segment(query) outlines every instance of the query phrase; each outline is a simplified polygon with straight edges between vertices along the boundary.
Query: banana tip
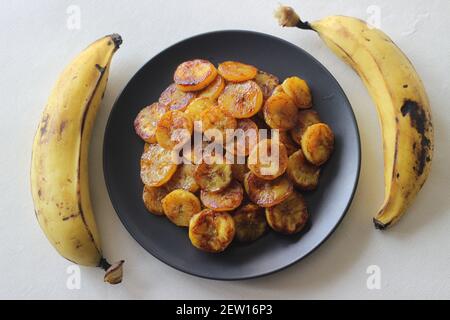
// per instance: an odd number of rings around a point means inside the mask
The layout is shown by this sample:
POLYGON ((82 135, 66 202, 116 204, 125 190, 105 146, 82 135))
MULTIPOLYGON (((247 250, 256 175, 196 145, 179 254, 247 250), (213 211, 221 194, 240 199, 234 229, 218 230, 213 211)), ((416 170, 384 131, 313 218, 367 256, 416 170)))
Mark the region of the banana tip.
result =
POLYGON ((373 222, 375 227, 375 229, 380 230, 384 230, 389 226, 389 222, 388 224, 383 223, 375 218, 373 218, 373 222))
POLYGON ((104 282, 106 282, 110 284, 118 284, 122 282, 123 274, 123 268, 124 260, 121 260, 117 262, 112 264, 112 265, 107 262, 106 259, 102 258, 100 262, 99 267, 103 268, 105 271, 104 282))
POLYGON ((119 34, 115 33, 110 35, 109 36, 113 42, 116 48, 116 49, 120 48, 120 46, 123 42, 123 40, 121 36, 119 34))

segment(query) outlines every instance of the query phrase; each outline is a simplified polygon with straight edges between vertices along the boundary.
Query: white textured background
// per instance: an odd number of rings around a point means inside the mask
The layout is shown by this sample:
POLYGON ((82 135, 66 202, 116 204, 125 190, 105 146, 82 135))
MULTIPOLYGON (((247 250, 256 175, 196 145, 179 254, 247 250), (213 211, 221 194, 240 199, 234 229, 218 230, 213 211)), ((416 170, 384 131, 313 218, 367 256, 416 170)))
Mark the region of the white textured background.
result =
POLYGON ((409 56, 424 81, 431 101, 436 135, 436 151, 431 175, 408 214, 392 229, 384 233, 374 230, 371 220, 383 198, 382 146, 376 113, 372 102, 358 77, 345 65, 330 53, 314 33, 279 28, 271 16, 279 0, 268 0, 112 1, 50 1, 0 0, 0 294, 0 298, 223 298, 302 298, 450 298, 450 172, 449 168, 450 80, 450 1, 389 0, 341 1, 315 0, 289 1, 305 19, 311 20, 334 14, 352 15, 366 19, 368 6, 375 5, 381 8, 381 26, 409 56), (330 239, 310 257, 282 272, 259 279, 236 282, 221 282, 199 279, 174 270, 155 259, 137 244, 120 223, 109 201, 102 173, 102 138, 108 115, 113 102, 132 75, 150 58, 173 43, 196 34, 219 29, 247 29, 268 33, 288 40, 307 50, 328 68, 341 84, 354 108, 362 139, 362 166, 360 182, 352 207, 341 225, 330 239), (124 283, 115 287, 103 284, 101 270, 82 268, 81 290, 69 290, 66 286, 68 261, 58 256, 48 243, 35 220, 29 187, 29 170, 32 139, 48 94, 58 74, 73 56, 96 38, 116 31, 123 36, 124 44, 113 60, 108 90, 94 130, 90 159, 92 195, 106 255, 111 260, 126 259, 124 283), (373 264, 381 267, 381 290, 368 290, 366 286, 366 268, 373 264), (81 30, 67 29, 68 5, 78 5, 81 10, 81 30))

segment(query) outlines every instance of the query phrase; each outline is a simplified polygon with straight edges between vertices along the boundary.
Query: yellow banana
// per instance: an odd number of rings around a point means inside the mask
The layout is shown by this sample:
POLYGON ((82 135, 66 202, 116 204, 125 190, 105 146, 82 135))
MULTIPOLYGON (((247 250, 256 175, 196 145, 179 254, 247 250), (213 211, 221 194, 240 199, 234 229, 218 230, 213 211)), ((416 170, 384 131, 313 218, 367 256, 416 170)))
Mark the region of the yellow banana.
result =
POLYGON ((106 271, 105 281, 113 284, 121 282, 123 260, 111 266, 102 256, 100 240, 93 213, 90 199, 88 173, 88 153, 91 134, 96 114, 106 88, 111 60, 122 41, 120 35, 114 34, 102 38, 93 43, 77 56, 64 70, 57 81, 50 95, 35 136, 32 153, 31 174, 31 187, 37 220, 49 241, 62 256, 75 263, 86 266, 102 267, 106 271))
POLYGON ((316 31, 329 48, 356 71, 363 81, 376 105, 383 134, 385 189, 385 200, 374 220, 375 228, 384 229, 397 221, 407 209, 427 179, 430 170, 434 145, 433 140, 433 128, 431 118, 431 110, 425 89, 420 78, 411 63, 406 56, 385 33, 378 29, 368 26, 366 22, 352 17, 340 16, 330 16, 318 21, 310 22, 303 22, 292 8, 281 6, 275 14, 281 25, 316 31))

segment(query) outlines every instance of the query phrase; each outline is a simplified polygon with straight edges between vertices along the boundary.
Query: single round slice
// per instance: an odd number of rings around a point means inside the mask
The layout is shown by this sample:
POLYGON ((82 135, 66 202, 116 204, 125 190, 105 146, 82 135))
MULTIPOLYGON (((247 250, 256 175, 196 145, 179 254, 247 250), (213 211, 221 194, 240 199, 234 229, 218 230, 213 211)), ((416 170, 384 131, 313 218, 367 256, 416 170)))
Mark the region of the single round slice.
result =
POLYGON ((290 180, 284 175, 273 180, 264 180, 249 172, 246 176, 244 180, 244 187, 251 201, 256 204, 262 207, 270 207, 275 205, 281 202, 287 198, 293 191, 293 186, 290 180))
POLYGON ((217 75, 217 71, 214 65, 210 62, 206 60, 198 59, 197 59, 184 62, 178 66, 174 74, 174 81, 179 89, 184 92, 197 91, 205 88, 215 79, 217 75))
POLYGON ((238 181, 242 183, 244 182, 245 176, 249 171, 249 170, 246 164, 244 163, 240 164, 238 163, 235 163, 231 164, 232 173, 232 177, 238 181))
POLYGON ((217 106, 212 106, 202 112, 201 116, 202 130, 205 136, 209 141, 213 141, 217 143, 221 143, 226 141, 226 134, 227 130, 234 130, 237 126, 237 121, 229 113, 225 111, 221 108, 217 106))
POLYGON ((264 100, 267 100, 272 94, 274 90, 279 84, 279 79, 275 76, 269 73, 259 70, 254 80, 260 87, 262 90, 264 100))
POLYGON ((160 103, 156 102, 144 108, 140 111, 135 119, 134 123, 135 131, 145 142, 150 143, 156 143, 156 138, 155 133, 157 124, 161 117, 167 112, 168 108, 164 105, 160 103))
POLYGON ((298 77, 294 76, 295 77, 290 77, 284 80, 282 84, 283 89, 286 94, 293 100, 295 104, 298 108, 303 109, 310 108, 312 105, 312 98, 311 94, 310 89, 306 81, 298 77))
POLYGON ((224 189, 230 184, 232 180, 232 176, 231 165, 226 163, 213 163, 209 164, 204 162, 197 166, 194 172, 194 176, 195 180, 202 190, 212 192, 216 192, 224 189))
POLYGON ((250 171, 262 179, 268 180, 272 180, 282 175, 286 171, 288 158, 286 147, 282 144, 272 139, 263 139, 251 151, 247 160, 250 171))
POLYGON ((185 227, 189 226, 189 222, 192 217, 197 213, 201 211, 201 204, 199 199, 195 195, 188 191, 180 189, 178 189, 171 192, 162 199, 162 206, 165 214, 172 222, 178 226, 185 227))
POLYGON ((191 164, 184 163, 184 164, 179 165, 175 173, 171 178, 164 186, 169 192, 178 189, 182 189, 194 193, 198 191, 199 187, 194 178, 195 165, 191 164))
POLYGON ((301 147, 304 155, 307 160, 311 163, 317 166, 321 165, 326 162, 329 158, 334 148, 334 135, 330 127, 323 123, 317 123, 319 124, 314 124, 308 127, 302 137, 301 143, 301 147))
POLYGON ((266 208, 266 219, 270 227, 275 231, 286 234, 292 234, 297 233, 303 229, 307 222, 309 216, 305 202, 302 196, 298 193, 294 192, 285 200, 279 204, 270 208, 266 208))
POLYGON ((225 81, 222 76, 218 75, 217 75, 215 79, 204 89, 200 92, 198 94, 199 97, 204 97, 209 98, 213 101, 217 99, 224 89, 225 85, 225 81))
POLYGON ((283 93, 279 93, 268 98, 264 105, 263 110, 264 118, 267 124, 272 128, 282 130, 288 130, 292 128, 296 125, 298 114, 298 109, 291 98, 287 94, 283 93))
POLYGON ((240 83, 231 83, 226 86, 222 94, 219 96, 218 103, 234 117, 239 119, 244 118, 249 118, 258 113, 263 103, 263 96, 261 88, 252 80, 240 83))
POLYGON ((171 84, 168 88, 163 91, 159 99, 159 102, 167 106, 169 110, 177 110, 184 111, 189 104, 195 97, 195 93, 189 92, 183 92, 177 88, 176 84, 171 84))
POLYGON ((239 207, 243 199, 243 189, 239 182, 233 180, 226 188, 222 190, 217 192, 213 192, 202 190, 200 196, 201 202, 208 208, 212 209, 216 211, 230 211, 235 209, 239 207))
POLYGON ((235 226, 234 221, 230 214, 223 212, 219 212, 209 209, 205 209, 192 217, 189 226, 189 237, 193 246, 203 251, 215 253, 221 252, 226 249, 233 239, 235 235, 235 226))
POLYGON ((236 211, 232 215, 235 222, 235 227, 236 231, 235 238, 239 241, 244 242, 248 242, 256 240, 264 234, 267 228, 267 224, 264 212, 264 209, 252 203, 250 203, 241 207, 236 211))
POLYGON ((276 140, 283 144, 286 148, 288 156, 289 156, 298 150, 299 150, 300 146, 295 143, 290 136, 287 131, 281 131, 277 130, 279 131, 275 131, 271 138, 276 140))
POLYGON ((166 149, 171 150, 180 147, 190 140, 190 138, 193 132, 193 124, 191 118, 183 112, 176 110, 168 112, 162 116, 157 125, 156 132, 156 139, 159 145, 166 149))
POLYGON ((191 117, 192 122, 199 121, 201 121, 201 116, 203 111, 214 105, 214 101, 209 98, 205 97, 200 97, 195 99, 188 105, 188 106, 185 111, 185 113, 191 117))
POLYGON ((319 115, 316 111, 309 109, 305 110, 300 110, 298 114, 298 117, 296 126, 290 130, 290 134, 292 138, 296 143, 300 145, 302 136, 307 128, 308 127, 313 124, 320 123, 321 121, 319 117, 319 115))
POLYGON ((291 179, 295 186, 301 190, 313 190, 317 187, 319 179, 320 173, 320 167, 314 165, 308 162, 304 156, 302 150, 298 150, 290 156, 288 160, 287 175, 291 179))
POLYGON ((163 148, 157 144, 149 144, 145 149, 140 161, 141 171, 140 175, 143 183, 149 187, 156 187, 161 186, 170 180, 170 179, 175 172, 178 166, 174 162, 172 156, 172 152, 167 150, 163 148))
POLYGON ((219 64, 218 69, 219 74, 228 81, 235 82, 241 82, 255 78, 257 74, 258 69, 253 66, 239 62, 231 61, 226 61, 219 64))
POLYGON ((239 119, 237 122, 237 126, 233 137, 227 137, 227 143, 225 147, 231 154, 239 156, 247 156, 253 146, 257 144, 258 140, 258 127, 255 122, 250 119, 239 119))
POLYGON ((167 190, 163 187, 150 187, 144 186, 143 195, 143 201, 145 206, 149 212, 155 215, 164 215, 163 207, 162 206, 161 202, 164 197, 168 194, 167 190))

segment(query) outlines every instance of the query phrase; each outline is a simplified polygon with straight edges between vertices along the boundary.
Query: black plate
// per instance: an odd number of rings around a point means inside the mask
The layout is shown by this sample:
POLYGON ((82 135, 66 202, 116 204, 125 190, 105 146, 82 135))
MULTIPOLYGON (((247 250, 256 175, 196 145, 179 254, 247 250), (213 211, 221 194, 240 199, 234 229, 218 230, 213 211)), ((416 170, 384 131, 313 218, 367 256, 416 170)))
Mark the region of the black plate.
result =
POLYGON ((360 143, 357 125, 351 106, 343 91, 333 76, 312 56, 296 46, 281 39, 265 34, 247 31, 220 31, 198 35, 180 42, 161 52, 142 67, 130 81, 118 98, 111 111, 104 138, 104 174, 110 198, 119 217, 126 228, 139 244, 158 259, 179 270, 201 277, 226 280, 244 279, 265 275, 287 267, 309 254, 329 237, 344 216, 350 204, 356 188, 360 169, 360 143), (315 108, 325 122, 331 126, 336 136, 335 151, 331 159, 323 169, 319 187, 316 191, 305 195, 311 216, 309 228, 300 234, 288 237, 271 231, 260 239, 247 245, 233 244, 221 254, 212 254, 199 251, 192 246, 188 238, 187 229, 177 227, 164 218, 157 217, 147 212, 141 199, 143 185, 140 179, 140 159, 144 144, 134 132, 133 120, 141 108, 157 100, 160 94, 172 81, 173 73, 177 65, 192 58, 205 58, 216 64, 226 60, 236 60, 254 65, 283 79, 289 76, 297 75, 307 80, 312 90, 315 108))

